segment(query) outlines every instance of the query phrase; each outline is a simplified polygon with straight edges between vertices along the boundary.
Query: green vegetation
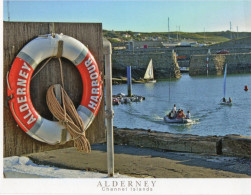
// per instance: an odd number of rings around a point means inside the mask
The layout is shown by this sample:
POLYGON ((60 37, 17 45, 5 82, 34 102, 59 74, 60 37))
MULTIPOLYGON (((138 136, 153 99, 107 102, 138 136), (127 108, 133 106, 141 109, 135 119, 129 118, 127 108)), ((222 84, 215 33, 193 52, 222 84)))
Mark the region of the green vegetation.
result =
POLYGON ((156 32, 146 33, 142 32, 122 31, 113 31, 103 30, 103 33, 106 38, 113 43, 121 43, 125 42, 129 40, 146 41, 150 40, 169 41, 167 40, 173 41, 177 41, 177 37, 179 42, 185 39, 187 40, 191 40, 195 41, 199 43, 216 43, 228 41, 232 39, 241 38, 251 36, 251 32, 237 32, 232 32, 228 31, 214 32, 197 32, 193 33, 183 32, 156 32))

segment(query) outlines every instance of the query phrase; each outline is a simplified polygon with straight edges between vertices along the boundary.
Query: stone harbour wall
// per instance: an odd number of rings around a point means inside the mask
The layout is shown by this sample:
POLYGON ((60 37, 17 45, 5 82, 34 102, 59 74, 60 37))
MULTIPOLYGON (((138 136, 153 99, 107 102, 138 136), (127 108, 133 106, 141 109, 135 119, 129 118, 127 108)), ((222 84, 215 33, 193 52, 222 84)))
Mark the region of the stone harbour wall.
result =
POLYGON ((173 77, 171 78, 178 78, 180 77, 180 73, 179 66, 176 59, 176 54, 171 52, 156 52, 150 51, 152 52, 117 52, 112 54, 113 77, 126 77, 126 67, 128 66, 132 66, 132 77, 135 79, 143 78, 150 59, 152 59, 154 70, 154 75, 156 79, 173 77))
POLYGON ((202 136, 186 134, 174 134, 166 132, 160 132, 148 130, 139 129, 135 129, 119 128, 114 127, 114 138, 115 144, 120 145, 127 145, 139 147, 144 147, 148 148, 165 150, 169 151, 178 152, 184 152, 204 154, 211 155, 217 155, 234 156, 251 158, 251 137, 245 137, 236 135, 218 136, 202 136))
POLYGON ((224 70, 225 64, 228 64, 228 68, 227 70, 229 74, 236 73, 251 73, 251 53, 236 53, 232 54, 222 54, 202 55, 195 55, 191 56, 190 65, 189 76, 207 75, 207 56, 208 58, 208 74, 211 75, 220 75, 224 74, 224 70))

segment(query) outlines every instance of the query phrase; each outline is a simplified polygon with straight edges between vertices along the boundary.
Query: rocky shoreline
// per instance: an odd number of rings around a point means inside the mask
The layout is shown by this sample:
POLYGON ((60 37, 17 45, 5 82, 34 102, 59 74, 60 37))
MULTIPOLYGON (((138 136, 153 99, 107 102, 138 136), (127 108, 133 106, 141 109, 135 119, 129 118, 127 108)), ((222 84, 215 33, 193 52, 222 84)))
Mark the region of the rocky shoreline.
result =
POLYGON ((159 132, 150 130, 121 128, 114 127, 114 140, 115 144, 120 145, 125 145, 163 150, 177 152, 183 152, 203 154, 210 155, 219 155, 239 157, 251 158, 251 137, 238 135, 214 136, 202 136, 187 134, 174 134, 166 132, 159 132))

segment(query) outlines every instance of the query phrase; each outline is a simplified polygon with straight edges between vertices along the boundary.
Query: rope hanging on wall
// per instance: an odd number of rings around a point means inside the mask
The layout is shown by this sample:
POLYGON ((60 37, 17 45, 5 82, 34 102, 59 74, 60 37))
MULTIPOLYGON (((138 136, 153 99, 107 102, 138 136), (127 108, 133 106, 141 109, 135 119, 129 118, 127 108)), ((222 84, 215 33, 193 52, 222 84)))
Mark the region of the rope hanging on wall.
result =
MULTIPOLYGON (((88 153, 91 152, 91 147, 89 142, 85 135, 84 127, 84 123, 80 116, 78 114, 76 108, 64 89, 64 83, 63 76, 62 63, 61 59, 63 47, 63 41, 58 41, 58 51, 56 57, 58 58, 60 66, 61 81, 62 85, 60 88, 61 93, 62 105, 60 104, 55 95, 54 90, 55 86, 53 85, 47 90, 46 99, 47 105, 50 111, 53 115, 62 125, 66 127, 67 130, 70 134, 74 143, 74 147, 75 147, 80 151, 84 151, 88 153)), ((64 140, 61 141, 64 142, 64 140)), ((48 63, 47 61, 46 64, 48 63)))

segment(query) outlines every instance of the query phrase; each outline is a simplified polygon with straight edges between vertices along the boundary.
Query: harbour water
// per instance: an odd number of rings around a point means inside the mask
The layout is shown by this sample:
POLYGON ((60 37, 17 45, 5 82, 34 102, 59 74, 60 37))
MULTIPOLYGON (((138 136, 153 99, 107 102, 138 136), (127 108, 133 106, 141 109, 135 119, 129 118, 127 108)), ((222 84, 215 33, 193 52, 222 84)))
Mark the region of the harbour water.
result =
MULTIPOLYGON (((147 98, 143 101, 138 103, 122 104, 114 107, 115 116, 114 117, 114 126, 121 128, 132 128, 149 129, 164 132, 201 135, 203 136, 210 135, 222 135, 235 134, 247 136, 251 136, 251 91, 244 92, 244 85, 251 86, 251 74, 232 75, 228 75, 226 87, 226 98, 231 97, 233 102, 233 106, 225 106, 219 104, 223 96, 223 76, 191 77, 187 74, 183 74, 182 78, 162 81, 158 81, 157 83, 133 84, 132 89, 132 94, 141 95, 147 98), (163 117, 170 112, 170 111, 175 103, 178 110, 180 107, 186 113, 188 109, 191 114, 193 122, 192 124, 172 124, 164 122, 163 117)), ((127 87, 126 83, 121 85, 113 85, 113 95, 117 94, 121 92, 127 94, 127 87)))

